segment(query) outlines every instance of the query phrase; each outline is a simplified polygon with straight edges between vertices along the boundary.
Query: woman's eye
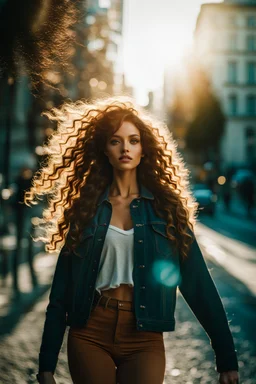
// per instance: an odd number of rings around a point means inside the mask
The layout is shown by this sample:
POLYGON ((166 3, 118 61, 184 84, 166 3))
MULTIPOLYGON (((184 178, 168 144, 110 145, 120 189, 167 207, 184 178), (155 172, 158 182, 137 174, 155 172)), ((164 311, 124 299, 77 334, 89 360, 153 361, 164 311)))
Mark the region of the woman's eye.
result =
POLYGON ((110 144, 114 144, 114 143, 119 141, 116 140, 112 140, 111 139, 110 144))
MULTIPOLYGON (((133 139, 132 138, 131 143, 137 143, 140 141, 137 139, 133 139)), ((111 139, 110 144, 114 144, 118 142, 118 140, 112 140, 111 139)))

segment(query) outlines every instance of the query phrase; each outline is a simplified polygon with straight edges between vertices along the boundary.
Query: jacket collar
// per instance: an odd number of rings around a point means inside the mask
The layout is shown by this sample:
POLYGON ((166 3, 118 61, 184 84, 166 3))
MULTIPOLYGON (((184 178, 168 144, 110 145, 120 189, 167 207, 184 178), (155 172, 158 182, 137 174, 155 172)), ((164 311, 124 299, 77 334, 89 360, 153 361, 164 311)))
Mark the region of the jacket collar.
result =
MULTIPOLYGON (((153 200, 154 199, 154 195, 143 185, 139 183, 140 198, 141 197, 147 199, 153 200)), ((106 188, 102 195, 101 195, 97 204, 98 205, 99 205, 104 201, 109 201, 108 198, 110 187, 110 183, 106 188)))

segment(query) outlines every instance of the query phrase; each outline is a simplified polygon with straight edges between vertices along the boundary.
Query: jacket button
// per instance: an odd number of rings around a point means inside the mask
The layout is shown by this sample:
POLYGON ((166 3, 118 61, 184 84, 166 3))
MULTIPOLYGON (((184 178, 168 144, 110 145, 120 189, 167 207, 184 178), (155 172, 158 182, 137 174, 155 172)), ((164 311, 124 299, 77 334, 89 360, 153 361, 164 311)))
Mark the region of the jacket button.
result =
POLYGON ((143 243, 143 240, 138 240, 139 243, 143 243))
POLYGON ((145 289, 146 287, 145 286, 141 286, 140 289, 145 289))
POLYGON ((137 227, 145 225, 143 224, 137 223, 136 225, 137 227))
POLYGON ((140 305, 140 308, 145 309, 146 307, 144 305, 140 305))
POLYGON ((144 326, 142 324, 138 324, 140 325, 138 326, 142 328, 144 326))
POLYGON ((140 265, 137 267, 141 268, 145 268, 145 265, 140 265))
POLYGON ((103 240, 103 238, 99 238, 96 240, 101 241, 103 240))
POLYGON ((137 205, 132 205, 133 208, 137 208, 139 206, 137 205))

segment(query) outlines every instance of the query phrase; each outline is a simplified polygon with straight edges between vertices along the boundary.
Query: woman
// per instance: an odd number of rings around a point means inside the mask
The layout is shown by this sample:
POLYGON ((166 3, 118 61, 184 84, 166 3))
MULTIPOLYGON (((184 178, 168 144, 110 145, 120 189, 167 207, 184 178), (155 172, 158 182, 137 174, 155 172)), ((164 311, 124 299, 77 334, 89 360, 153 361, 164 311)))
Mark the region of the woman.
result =
POLYGON ((67 104, 46 114, 53 120, 57 120, 58 128, 45 147, 49 161, 34 178, 32 187, 25 197, 26 204, 35 202, 35 198, 44 194, 48 194, 49 206, 42 217, 46 232, 44 240, 48 242, 47 250, 53 251, 65 244, 59 256, 52 285, 39 357, 39 382, 45 384, 56 383, 53 377, 66 326, 70 325, 68 337, 68 362, 73 383, 103 384, 140 384, 144 383, 159 384, 164 381, 165 359, 163 332, 174 330, 175 324, 174 314, 177 286, 209 336, 216 355, 216 362, 220 384, 238 384, 237 362, 236 353, 226 317, 220 298, 206 266, 193 232, 197 206, 188 189, 188 172, 176 151, 176 146, 168 129, 128 98, 116 97, 96 100, 93 104, 82 102, 67 104))

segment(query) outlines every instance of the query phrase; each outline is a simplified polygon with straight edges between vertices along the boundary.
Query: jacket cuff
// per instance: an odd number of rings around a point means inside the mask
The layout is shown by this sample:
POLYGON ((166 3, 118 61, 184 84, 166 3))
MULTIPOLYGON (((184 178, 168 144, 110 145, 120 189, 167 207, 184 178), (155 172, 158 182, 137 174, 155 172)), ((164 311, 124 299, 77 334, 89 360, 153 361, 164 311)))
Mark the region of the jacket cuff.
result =
POLYGON ((228 355, 229 356, 216 356, 216 364, 217 372, 222 373, 222 372, 233 371, 238 371, 238 364, 236 352, 235 350, 233 353, 228 355))
POLYGON ((39 373, 42 372, 51 372, 54 374, 56 368, 58 357, 58 355, 50 353, 45 353, 41 352, 40 354, 39 352, 39 373))

